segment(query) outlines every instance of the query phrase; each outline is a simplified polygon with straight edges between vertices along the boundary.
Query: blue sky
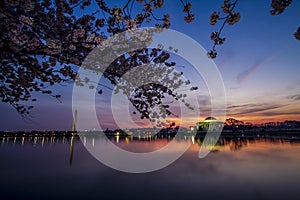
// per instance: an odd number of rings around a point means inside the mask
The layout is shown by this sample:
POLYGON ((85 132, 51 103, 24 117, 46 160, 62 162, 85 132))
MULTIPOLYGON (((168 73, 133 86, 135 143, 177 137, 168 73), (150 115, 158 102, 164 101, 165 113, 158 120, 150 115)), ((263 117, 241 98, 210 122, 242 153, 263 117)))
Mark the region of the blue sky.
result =
MULTIPOLYGON (((300 59, 299 55, 300 49, 300 42, 294 38, 293 34, 300 25, 300 1, 293 1, 283 14, 277 16, 273 16, 269 13, 271 1, 259 1, 261 0, 248 1, 240 0, 235 9, 241 13, 241 20, 233 26, 226 26, 222 34, 227 38, 225 44, 218 48, 218 56, 215 61, 224 81, 227 96, 228 106, 227 113, 229 117, 233 117, 255 123, 269 121, 281 121, 285 119, 289 119, 300 120, 300 59)), ((48 96, 40 96, 31 115, 31 121, 26 121, 12 108, 8 105, 1 103, 0 126, 0 130, 31 130, 36 129, 40 130, 59 129, 61 130, 70 129, 72 120, 71 103, 72 85, 63 88, 59 87, 55 87, 58 93, 62 93, 62 103, 48 96)), ((192 1, 192 10, 195 15, 195 21, 187 25, 183 19, 182 7, 179 1, 166 1, 165 6, 157 13, 170 13, 171 19, 171 28, 175 30, 183 33, 192 38, 208 50, 212 47, 212 43, 209 38, 211 32, 218 29, 218 24, 215 26, 209 26, 209 16, 214 11, 219 11, 223 1, 192 1)), ((119 4, 127 1, 110 1, 110 5, 119 4)))

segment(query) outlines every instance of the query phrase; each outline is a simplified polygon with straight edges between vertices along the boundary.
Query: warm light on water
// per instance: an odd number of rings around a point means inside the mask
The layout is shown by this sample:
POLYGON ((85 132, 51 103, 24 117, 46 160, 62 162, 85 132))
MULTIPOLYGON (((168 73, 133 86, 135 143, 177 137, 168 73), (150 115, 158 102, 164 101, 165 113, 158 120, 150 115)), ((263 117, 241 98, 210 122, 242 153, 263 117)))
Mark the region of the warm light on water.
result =
POLYGON ((215 146, 210 147, 211 153, 203 159, 198 158, 199 149, 202 143, 200 139, 188 135, 177 141, 178 145, 188 142, 192 145, 185 154, 173 163, 165 168, 154 172, 142 174, 131 174, 117 171, 102 164, 91 156, 83 146, 90 145, 95 148, 108 142, 112 142, 122 149, 134 152, 148 152, 157 150, 168 144, 172 138, 156 138, 152 137, 140 138, 122 137, 118 136, 109 139, 101 137, 97 138, 86 137, 81 140, 74 138, 72 161, 69 162, 70 156, 71 138, 43 137, 0 138, 0 177, 1 199, 99 199, 117 198, 128 199, 155 199, 159 198, 174 199, 197 199, 201 198, 218 199, 285 199, 297 197, 300 187, 300 141, 292 138, 288 139, 242 138, 221 138, 215 146))

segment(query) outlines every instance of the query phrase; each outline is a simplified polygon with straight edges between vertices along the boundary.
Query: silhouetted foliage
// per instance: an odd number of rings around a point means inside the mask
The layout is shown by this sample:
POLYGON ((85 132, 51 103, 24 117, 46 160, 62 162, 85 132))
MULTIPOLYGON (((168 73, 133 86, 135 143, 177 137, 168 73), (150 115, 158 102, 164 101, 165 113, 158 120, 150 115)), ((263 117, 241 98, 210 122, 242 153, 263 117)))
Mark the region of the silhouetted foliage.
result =
POLYGON ((241 16, 240 17, 240 13, 235 11, 235 7, 238 1, 239 0, 235 0, 232 4, 229 0, 224 0, 224 3, 221 8, 222 8, 222 14, 225 16, 220 16, 220 13, 215 11, 211 14, 210 19, 210 25, 214 26, 215 25, 220 21, 222 25, 220 26, 219 30, 211 33, 210 37, 214 44, 211 51, 207 53, 208 57, 214 59, 217 55, 216 46, 224 44, 225 40, 225 37, 221 37, 222 30, 224 29, 225 24, 232 25, 233 25, 239 21, 241 16))
MULTIPOLYGON (((75 80, 77 68, 91 51, 109 37, 127 30, 137 29, 145 24, 154 22, 156 28, 170 28, 170 13, 165 13, 160 17, 156 16, 156 10, 164 7, 164 0, 128 0, 125 4, 110 8, 104 0, 1 0, 0 5, 0 54, 1 58, 0 87, 0 97, 3 102, 11 104, 19 113, 26 115, 34 107, 23 105, 27 101, 36 101, 32 94, 36 92, 49 95, 58 99, 62 96, 54 93, 50 86, 72 82, 75 80), (92 11, 87 14, 81 14, 85 10, 93 6, 92 11)), ((163 64, 171 68, 177 64, 168 61, 170 54, 160 49, 139 49, 130 54, 121 56, 112 63, 104 73, 104 77, 108 78, 113 85, 117 85, 120 77, 136 65, 158 63, 163 64)), ((186 84, 179 77, 183 74, 179 74, 176 80, 171 81, 169 88, 156 84, 148 84, 135 91, 135 96, 129 98, 134 107, 141 113, 141 117, 150 118, 149 108, 155 104, 162 104, 161 100, 166 94, 174 98, 184 100, 184 96, 180 97, 172 90, 186 84)), ((220 37, 225 24, 232 25, 240 20, 240 13, 234 10, 238 1, 225 0, 221 8, 224 16, 220 16, 220 12, 213 12, 210 17, 210 24, 215 25, 221 21, 220 29, 210 34, 211 39, 214 43, 212 50, 207 54, 211 58, 217 57, 216 45, 222 45, 225 41, 225 37, 220 37)), ((188 23, 194 21, 195 15, 192 11, 192 4, 186 0, 180 0, 183 10, 183 20, 188 23)), ((292 1, 272 0, 271 7, 271 15, 281 14, 292 1)), ((300 27, 294 35, 299 41, 300 27)), ((170 115, 167 105, 162 105, 170 115)), ((97 93, 102 94, 101 88, 97 93)), ((198 87, 191 87, 192 91, 198 87)), ((88 80, 82 82, 88 83, 88 80)))
MULTIPOLYGON (((100 0, 72 0, 68 1, 64 0, 25 0, 19 1, 5 0, 0 3, 1 55, 0 96, 2 102, 9 103, 21 114, 26 115, 33 106, 25 106, 22 102, 37 100, 31 94, 35 92, 50 95, 59 99, 61 94, 54 94, 50 86, 74 81, 76 76, 76 66, 80 66, 87 55, 107 38, 115 34, 140 27, 144 23, 150 23, 152 19, 158 22, 154 25, 158 28, 170 28, 170 18, 167 13, 161 18, 154 16, 154 10, 163 7, 164 1, 136 1, 143 4, 142 10, 136 14, 132 12, 135 1, 129 0, 124 6, 109 8, 105 2, 100 0), (85 10, 92 4, 99 7, 90 14, 79 14, 78 10, 85 10)), ((167 66, 172 67, 176 64, 167 62, 170 53, 157 49, 142 49, 132 52, 130 56, 124 55, 116 59, 104 72, 104 77, 108 78, 113 85, 117 85, 120 77, 135 66, 147 63, 163 63, 167 66)), ((150 90, 140 90, 135 97, 145 96, 147 99, 129 99, 143 117, 150 118, 147 109, 155 104, 160 104, 164 93, 176 97, 171 86, 167 89, 159 85, 149 85, 150 90)), ((183 2, 186 21, 190 21, 193 15, 190 11, 190 5, 183 2)), ((177 81, 181 74, 173 82, 178 88, 182 83, 177 81)), ((84 80, 82 84, 88 84, 89 80, 84 80)), ((102 94, 101 89, 97 93, 102 94)), ((167 115, 171 112, 167 110, 167 115)))
POLYGON ((225 120, 224 128, 225 130, 229 130, 236 131, 236 130, 244 128, 245 123, 242 121, 232 118, 229 118, 225 120))

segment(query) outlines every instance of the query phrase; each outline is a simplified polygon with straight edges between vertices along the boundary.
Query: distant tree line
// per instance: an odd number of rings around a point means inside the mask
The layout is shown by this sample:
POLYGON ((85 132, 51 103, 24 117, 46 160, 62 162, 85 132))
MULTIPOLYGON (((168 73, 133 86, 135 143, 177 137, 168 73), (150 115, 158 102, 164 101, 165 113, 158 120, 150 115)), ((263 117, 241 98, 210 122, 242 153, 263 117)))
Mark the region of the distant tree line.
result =
POLYGON ((253 130, 255 129, 263 131, 264 130, 283 130, 296 129, 300 129, 300 121, 292 120, 286 120, 282 122, 270 122, 258 124, 254 124, 247 122, 246 122, 232 118, 228 118, 227 120, 226 118, 223 129, 224 130, 238 131, 247 130, 253 130))

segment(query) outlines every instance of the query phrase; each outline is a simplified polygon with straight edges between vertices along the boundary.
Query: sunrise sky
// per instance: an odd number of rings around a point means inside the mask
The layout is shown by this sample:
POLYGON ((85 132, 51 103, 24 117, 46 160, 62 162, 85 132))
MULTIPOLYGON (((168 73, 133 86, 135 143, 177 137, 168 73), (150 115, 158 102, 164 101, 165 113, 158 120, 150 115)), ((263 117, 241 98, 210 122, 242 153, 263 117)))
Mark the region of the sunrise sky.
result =
MULTIPOLYGON (((300 25, 300 1, 293 1, 284 13, 278 16, 273 16, 269 13, 271 1, 244 1, 240 0, 235 9, 241 13, 241 20, 233 26, 226 26, 222 34, 227 38, 225 44, 218 49, 218 57, 214 60, 220 72, 224 82, 227 99, 227 117, 233 117, 250 123, 260 123, 269 121, 300 120, 300 59, 299 55, 300 49, 300 42, 294 38, 293 34, 300 25)), ((48 96, 39 95, 35 108, 32 112, 29 120, 24 120, 13 108, 6 104, 0 103, 0 130, 8 131, 17 130, 70 130, 72 121, 72 84, 64 87, 55 87, 56 91, 62 94, 62 103, 48 96)), ((185 34, 195 40, 207 50, 213 46, 209 38, 212 31, 217 30, 218 26, 214 27, 209 25, 209 16, 214 11, 219 11, 223 1, 192 1, 192 10, 195 15, 195 21, 190 24, 186 24, 183 19, 182 8, 179 1, 175 3, 166 2, 165 7, 160 11, 170 13, 171 17, 171 28, 185 34)), ((97 111, 104 127, 115 128, 105 110, 97 111)), ((185 69, 175 68, 179 71, 183 71, 187 78, 195 78, 189 70, 189 64, 183 59, 179 61, 185 65, 185 69)), ((204 89, 198 92, 203 102, 203 111, 209 100, 209 95, 204 89)), ((96 98, 103 99, 103 104, 97 103, 98 108, 105 107, 105 98, 109 98, 109 91, 103 90, 105 96, 96 98)), ((197 119, 191 119, 191 123, 202 120, 210 113, 204 113, 197 119)), ((111 5, 126 1, 110 1, 111 5)))

